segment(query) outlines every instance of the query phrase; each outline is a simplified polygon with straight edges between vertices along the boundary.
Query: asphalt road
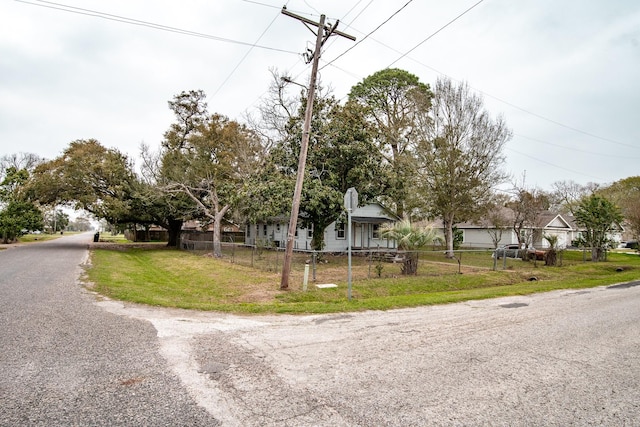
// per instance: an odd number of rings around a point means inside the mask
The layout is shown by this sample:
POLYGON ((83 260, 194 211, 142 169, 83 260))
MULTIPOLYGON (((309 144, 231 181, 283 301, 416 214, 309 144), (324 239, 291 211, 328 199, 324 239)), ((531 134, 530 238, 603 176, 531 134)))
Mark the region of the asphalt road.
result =
MULTIPOLYGON (((101 299, 82 290, 76 282, 84 251, 58 245, 56 251, 33 250, 33 260, 11 272, 21 283, 2 278, 0 286, 1 339, 0 379, 0 425, 181 425, 272 426, 640 426, 640 286, 567 291, 403 310, 312 316, 241 316, 140 306, 101 299), (67 274, 52 272, 52 280, 41 281, 44 273, 34 266, 44 262, 54 272, 67 262, 67 274)), ((16 249, 0 252, 0 267, 4 276, 16 258, 26 256, 16 249)))
POLYGON ((196 403, 159 352, 159 344, 156 331, 149 322, 111 314, 95 305, 96 296, 84 291, 78 281, 87 253, 87 244, 93 235, 84 234, 36 244, 0 250, 0 426, 219 426, 218 420, 196 403))

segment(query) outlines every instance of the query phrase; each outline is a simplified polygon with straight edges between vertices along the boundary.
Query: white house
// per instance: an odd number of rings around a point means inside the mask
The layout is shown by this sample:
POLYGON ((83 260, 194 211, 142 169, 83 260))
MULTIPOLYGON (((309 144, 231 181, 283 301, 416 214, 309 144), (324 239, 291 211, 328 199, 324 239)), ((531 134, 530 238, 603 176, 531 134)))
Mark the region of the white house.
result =
MULTIPOLYGON (((494 248, 496 239, 498 246, 518 243, 518 237, 516 231, 512 227, 514 213, 511 209, 503 208, 501 212, 503 219, 503 224, 495 224, 486 218, 480 221, 456 224, 457 229, 463 232, 463 239, 461 247, 472 248, 494 248)), ((558 248, 564 248, 570 245, 578 232, 573 222, 562 215, 548 211, 539 213, 535 224, 526 225, 521 232, 527 235, 525 240, 529 240, 532 246, 539 249, 549 248, 549 244, 543 237, 553 235, 558 236, 558 248)), ((437 228, 443 228, 440 222, 437 228)))
MULTIPOLYGON (((560 214, 549 211, 543 211, 538 213, 535 224, 526 224, 521 233, 525 235, 523 241, 529 241, 532 246, 538 249, 545 249, 549 247, 549 243, 543 237, 554 235, 558 237, 558 248, 566 248, 572 245, 572 242, 579 238, 581 234, 581 228, 577 225, 573 216, 566 214, 560 214)), ((460 223, 455 226, 463 233, 462 247, 471 248, 494 248, 494 238, 499 246, 518 243, 518 235, 512 228, 514 213, 511 209, 503 208, 500 212, 502 217, 502 225, 496 225, 486 218, 477 222, 460 223)), ((621 242, 624 228, 617 226, 615 231, 609 233, 609 238, 616 242, 621 242)), ((442 229, 442 225, 440 221, 435 227, 442 229)))
MULTIPOLYGON (((381 238, 380 233, 380 226, 385 223, 396 222, 401 219, 379 203, 371 203, 355 209, 351 216, 352 222, 352 249, 356 250, 367 249, 396 249, 396 242, 391 239, 381 238)), ((285 247, 288 233, 288 217, 279 216, 260 223, 248 225, 245 232, 245 244, 281 247, 285 247)), ((347 228, 347 220, 345 215, 344 221, 333 221, 324 231, 325 252, 342 252, 348 250, 347 228)), ((294 250, 311 250, 311 244, 313 230, 310 228, 298 227, 295 234, 294 250)))

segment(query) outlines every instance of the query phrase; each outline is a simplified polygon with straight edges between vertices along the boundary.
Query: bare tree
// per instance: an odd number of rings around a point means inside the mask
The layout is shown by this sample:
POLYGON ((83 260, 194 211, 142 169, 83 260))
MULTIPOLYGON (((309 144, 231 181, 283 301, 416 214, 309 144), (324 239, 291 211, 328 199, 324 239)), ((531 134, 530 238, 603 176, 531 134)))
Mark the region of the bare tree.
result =
POLYGON ((429 117, 423 121, 423 138, 418 147, 420 191, 432 215, 442 218, 445 229, 445 239, 448 257, 453 257, 453 228, 457 222, 477 219, 486 208, 493 195, 493 187, 506 179, 506 175, 500 169, 504 161, 503 146, 511 137, 511 133, 502 118, 492 119, 484 108, 482 98, 471 92, 465 82, 456 87, 449 79, 437 79, 429 117))
POLYGON ((4 177, 7 169, 11 167, 15 168, 17 170, 27 170, 28 172, 32 172, 38 164, 44 163, 45 159, 33 153, 29 153, 19 152, 5 155, 0 158, 0 179, 4 177))
POLYGON ((583 185, 577 183, 571 180, 567 181, 557 181, 552 184, 551 201, 554 210, 567 213, 573 214, 582 199, 589 196, 597 191, 599 187, 599 185, 595 183, 590 183, 583 185))
MULTIPOLYGON (((541 190, 536 188, 529 189, 524 186, 519 186, 514 183, 514 191, 515 195, 511 202, 507 206, 513 210, 513 216, 510 224, 517 237, 520 248, 524 251, 533 244, 534 240, 541 236, 534 235, 541 226, 540 221, 541 213, 549 208, 548 196, 541 190)), ((522 256, 523 260, 528 257, 522 256)))
POLYGON ((507 210, 504 206, 492 204, 485 215, 480 221, 481 225, 485 226, 493 245, 493 248, 496 249, 502 239, 504 231, 508 230, 510 228, 509 223, 509 216, 506 211, 507 210))

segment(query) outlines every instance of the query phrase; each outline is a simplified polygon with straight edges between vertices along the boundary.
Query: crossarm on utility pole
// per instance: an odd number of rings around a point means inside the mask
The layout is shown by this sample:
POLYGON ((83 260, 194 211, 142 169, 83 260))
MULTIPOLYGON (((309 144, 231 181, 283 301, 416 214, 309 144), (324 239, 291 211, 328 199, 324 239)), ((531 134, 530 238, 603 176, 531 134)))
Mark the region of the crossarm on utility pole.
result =
POLYGON ((319 23, 293 13, 288 11, 285 6, 282 8, 282 14, 299 20, 304 23, 318 28, 323 27, 325 31, 328 31, 326 37, 330 36, 331 34, 335 34, 346 38, 350 40, 355 41, 357 37, 336 30, 339 20, 331 27, 324 26, 324 22, 322 25, 319 23))
POLYGON ((293 249, 298 217, 306 163, 307 152, 309 143, 310 129, 319 59, 320 58, 322 45, 326 39, 332 34, 337 34, 355 40, 355 38, 335 31, 337 24, 332 27, 327 28, 325 25, 325 15, 321 15, 320 22, 317 23, 289 12, 284 7, 281 12, 286 15, 302 21, 304 23, 318 27, 317 33, 315 50, 313 53, 313 59, 312 70, 309 84, 299 159, 296 181, 289 224, 287 232, 287 238, 283 266, 280 289, 288 289, 289 285, 289 277, 293 254, 293 249))

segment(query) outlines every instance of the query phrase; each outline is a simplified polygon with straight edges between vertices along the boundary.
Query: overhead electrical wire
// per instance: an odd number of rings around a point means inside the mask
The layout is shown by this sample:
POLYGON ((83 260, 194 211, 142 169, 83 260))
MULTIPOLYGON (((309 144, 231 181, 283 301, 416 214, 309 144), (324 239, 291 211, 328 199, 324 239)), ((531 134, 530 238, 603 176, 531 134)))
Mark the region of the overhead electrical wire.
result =
POLYGON ((555 164, 538 158, 525 153, 521 152, 510 147, 506 147, 507 150, 529 158, 538 162, 560 169, 565 171, 592 178, 602 181, 605 180, 600 177, 595 176, 577 171, 561 166, 555 164))
POLYGON ((596 156, 608 157, 612 158, 625 159, 631 159, 640 160, 640 157, 624 156, 605 153, 597 153, 592 151, 586 150, 576 147, 569 147, 562 145, 534 138, 519 134, 514 133, 513 136, 517 137, 540 143, 547 145, 572 151, 573 153, 578 152, 596 156))
MULTIPOLYGON (((518 106, 512 103, 483 91, 472 86, 470 88, 486 96, 496 100, 513 108, 548 122, 575 132, 597 139, 626 147, 638 149, 640 147, 625 143, 601 136, 573 127, 518 106)), ((373 38, 372 40, 391 50, 402 55, 386 67, 389 68, 406 56, 413 61, 441 75, 458 82, 460 81, 428 65, 408 56, 412 52, 417 48, 449 26, 483 2, 485 0, 480 0, 448 22, 412 48, 404 53, 373 38)), ((336 66, 332 63, 354 48, 358 43, 356 44, 323 66, 322 69, 330 65, 345 72, 346 71, 336 66)), ((367 38, 380 27, 378 27, 372 32, 366 35, 360 42, 367 38)), ((382 23, 388 22, 389 18, 382 23)), ((346 74, 354 75, 351 72, 346 74)))
POLYGON ((331 64, 344 55, 353 49, 361 43, 387 23, 410 4, 414 0, 409 0, 399 9, 386 19, 373 30, 366 35, 345 51, 326 64, 320 69, 322 69, 331 64))
POLYGON ((32 1, 24 0, 14 0, 21 3, 73 13, 134 25, 180 34, 234 44, 249 46, 253 48, 257 48, 298 55, 297 52, 287 50, 268 46, 264 46, 251 43, 212 35, 149 22, 106 13, 94 10, 81 8, 68 5, 41 0, 32 1))
POLYGON ((449 26, 476 7, 485 0, 480 0, 473 5, 451 20, 443 26, 416 45, 398 58, 386 67, 389 68, 420 46, 430 39, 449 26))
MULTIPOLYGON (((253 49, 266 33, 281 14, 279 11, 276 15, 256 40, 254 44, 249 48, 245 54, 240 60, 229 74, 214 92, 212 96, 214 98, 230 79, 248 56, 253 49)), ((288 0, 285 6, 288 4, 288 0)))
MULTIPOLYGON (((267 46, 258 45, 257 43, 276 20, 274 19, 260 36, 255 43, 246 42, 183 29, 179 28, 102 12, 44 0, 29 1, 25 0, 14 0, 21 3, 104 19, 169 32, 223 42, 248 46, 251 48, 240 61, 214 94, 220 90, 246 58, 253 48, 257 48, 291 54, 298 55, 298 52, 267 46)), ((470 86, 473 90, 523 112, 545 121, 592 138, 631 148, 640 148, 636 146, 597 135, 562 123, 526 109, 476 88, 470 86)), ((404 53, 373 38, 372 40, 402 55, 386 67, 389 68, 402 59, 406 57, 419 64, 439 74, 450 78, 455 81, 459 81, 436 69, 408 56, 413 51, 479 5, 485 0, 480 0, 474 4, 416 45, 404 53)), ((414 0, 410 0, 402 7, 356 43, 348 49, 324 65, 321 70, 330 65, 354 77, 354 74, 336 66, 334 62, 352 50, 393 18, 414 0)), ((252 0, 242 0, 246 2, 279 9, 278 7, 252 0)), ((560 167, 514 150, 513 151, 555 167, 560 167)), ((373 0, 371 0, 363 10, 367 8, 373 0)), ((534 140, 535 139, 520 135, 525 138, 534 140)), ((361 11, 354 20, 363 12, 361 11)), ((562 168, 571 172, 577 172, 562 168)))

